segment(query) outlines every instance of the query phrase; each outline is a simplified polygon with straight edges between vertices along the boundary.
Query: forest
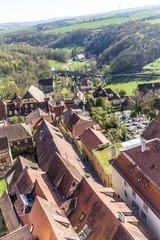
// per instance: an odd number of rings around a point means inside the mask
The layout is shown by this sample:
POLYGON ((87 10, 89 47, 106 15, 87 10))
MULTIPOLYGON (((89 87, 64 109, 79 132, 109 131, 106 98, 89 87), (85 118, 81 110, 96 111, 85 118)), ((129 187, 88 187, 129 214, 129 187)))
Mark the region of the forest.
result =
POLYGON ((160 25, 158 24, 143 23, 139 21, 130 21, 130 22, 119 24, 113 24, 95 29, 83 29, 73 30, 70 32, 60 33, 45 33, 45 31, 29 31, 0 34, 0 96, 4 98, 8 98, 8 94, 5 89, 13 88, 18 89, 19 94, 23 94, 26 88, 32 84, 37 85, 39 79, 51 77, 50 65, 48 60, 55 60, 59 62, 65 63, 72 57, 81 52, 78 48, 82 49, 86 53, 93 53, 97 54, 98 58, 95 66, 99 73, 111 74, 114 73, 132 73, 143 71, 143 67, 157 59, 160 58, 160 25), (71 46, 70 52, 66 47, 71 46), (13 84, 10 87, 9 84, 13 84))

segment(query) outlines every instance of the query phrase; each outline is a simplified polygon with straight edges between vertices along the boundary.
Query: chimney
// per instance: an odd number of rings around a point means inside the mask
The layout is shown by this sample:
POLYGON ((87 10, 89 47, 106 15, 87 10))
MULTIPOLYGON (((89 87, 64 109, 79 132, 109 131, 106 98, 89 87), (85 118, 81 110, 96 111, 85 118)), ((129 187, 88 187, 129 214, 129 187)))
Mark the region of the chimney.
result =
POLYGON ((115 159, 116 157, 116 148, 117 147, 114 146, 110 147, 111 155, 111 159, 115 159))
POLYGON ((145 151, 145 141, 142 141, 141 150, 142 153, 146 152, 145 151))

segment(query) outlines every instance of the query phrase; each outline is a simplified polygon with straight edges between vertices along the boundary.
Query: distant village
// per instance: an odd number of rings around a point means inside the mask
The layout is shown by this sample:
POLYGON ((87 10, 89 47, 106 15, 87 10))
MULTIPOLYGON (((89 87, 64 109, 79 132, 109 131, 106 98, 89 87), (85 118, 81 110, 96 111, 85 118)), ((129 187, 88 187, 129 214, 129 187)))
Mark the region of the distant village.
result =
MULTIPOLYGON (((153 120, 140 113, 133 117, 131 113, 135 105, 134 99, 129 96, 123 96, 109 88, 105 88, 101 85, 95 87, 93 82, 85 75, 81 75, 81 84, 71 86, 73 96, 70 100, 62 96, 57 100, 47 94, 54 91, 54 79, 39 79, 39 88, 31 85, 22 98, 16 92, 13 98, 6 101, 0 100, 0 179, 5 179, 7 187, 0 199, 0 240, 78 240, 104 240, 156 240, 160 239, 160 164, 159 160, 160 142, 160 102, 156 104, 156 115, 153 120), (115 142, 105 136, 105 130, 102 124, 103 120, 92 119, 87 107, 86 94, 91 94, 93 107, 97 100, 102 98, 106 103, 114 108, 114 113, 117 117, 117 125, 125 125, 127 131, 123 140, 115 142), (19 118, 24 120, 19 123, 12 121, 19 118)), ((138 84, 137 91, 143 96, 149 93, 156 94, 160 88, 160 83, 138 84)), ((78 56, 81 62, 84 56, 82 54, 78 56)), ((97 58, 93 53, 91 58, 97 58)))

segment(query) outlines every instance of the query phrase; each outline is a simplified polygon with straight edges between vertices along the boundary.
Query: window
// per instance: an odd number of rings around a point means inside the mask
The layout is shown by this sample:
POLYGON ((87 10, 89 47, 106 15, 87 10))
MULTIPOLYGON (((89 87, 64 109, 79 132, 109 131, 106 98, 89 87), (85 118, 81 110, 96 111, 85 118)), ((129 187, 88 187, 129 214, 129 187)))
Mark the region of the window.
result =
POLYGON ((136 197, 136 193, 132 188, 132 195, 135 199, 136 197))
POLYGON ((17 145, 20 145, 20 141, 17 141, 17 145))
POLYGON ((148 212, 148 205, 145 203, 143 203, 143 207, 146 212, 148 212))
POLYGON ((94 230, 90 224, 88 220, 87 221, 87 222, 83 228, 78 234, 78 235, 80 239, 81 240, 85 240, 90 234, 90 233, 94 231, 94 230))
POLYGON ((133 200, 132 203, 132 207, 137 211, 135 212, 139 213, 139 207, 133 200))
POLYGON ((124 191, 124 193, 126 197, 127 199, 128 197, 128 195, 126 191, 124 191))
POLYGON ((81 223, 83 221, 86 215, 83 213, 82 213, 79 219, 80 219, 81 223))
POLYGON ((26 139, 24 141, 26 145, 28 143, 28 139, 26 139))
POLYGON ((30 229, 30 233, 32 233, 34 228, 34 225, 32 224, 30 229))
POLYGON ((141 212, 141 216, 142 220, 146 223, 147 222, 147 218, 146 214, 142 211, 141 212))

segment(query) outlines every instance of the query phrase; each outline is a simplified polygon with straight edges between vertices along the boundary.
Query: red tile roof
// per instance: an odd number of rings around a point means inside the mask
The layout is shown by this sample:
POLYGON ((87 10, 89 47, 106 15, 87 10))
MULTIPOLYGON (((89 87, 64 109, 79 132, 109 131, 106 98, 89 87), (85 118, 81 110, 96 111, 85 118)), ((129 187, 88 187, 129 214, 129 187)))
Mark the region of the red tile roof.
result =
POLYGON ((159 173, 160 165, 159 157, 160 145, 160 140, 154 140, 152 141, 148 141, 146 144, 145 148, 145 152, 141 152, 141 146, 133 147, 127 150, 122 152, 116 160, 112 162, 112 165, 139 195, 143 200, 153 211, 159 218, 160 216, 160 204, 159 206, 160 198, 160 177, 159 173), (142 178, 139 182, 138 180, 138 174, 141 174, 142 178), (133 171, 128 171, 131 170, 133 171))
POLYGON ((59 153, 63 158, 71 164, 74 165, 77 170, 81 175, 85 174, 83 169, 80 164, 80 160, 79 158, 75 152, 71 144, 68 143, 63 137, 63 136, 58 128, 54 127, 46 121, 43 121, 35 135, 35 139, 37 152, 38 161, 42 169, 42 170, 47 171, 49 168, 52 160, 54 156, 55 152, 59 153))
POLYGON ((7 137, 9 142, 15 141, 18 140, 27 138, 31 137, 31 135, 29 131, 27 131, 27 127, 26 129, 25 125, 21 124, 15 124, 15 125, 3 127, 0 128, 0 137, 5 137, 5 136, 7 137))
POLYGON ((23 97, 23 99, 29 98, 33 98, 39 102, 44 102, 45 100, 44 101, 45 97, 44 93, 41 91, 41 90, 36 87, 32 85, 31 85, 29 89, 27 91, 23 97))
POLYGON ((31 237, 30 231, 28 225, 24 225, 26 226, 21 227, 5 236, 1 238, 0 239, 1 240, 33 240, 32 235, 31 237))
POLYGON ((81 140, 90 152, 92 153, 92 150, 98 147, 99 145, 109 143, 110 145, 110 141, 99 131, 97 131, 91 128, 88 128, 80 137, 81 140))
POLYGON ((74 228, 79 232, 83 229, 84 225, 88 223, 91 229, 95 229, 91 233, 87 238, 88 240, 97 239, 104 239, 104 236, 107 236, 107 240, 113 240, 122 239, 126 240, 139 239, 143 240, 152 239, 152 238, 143 227, 132 213, 132 211, 127 207, 125 203, 120 201, 116 196, 112 188, 105 188, 89 179, 83 178, 79 185, 75 191, 72 197, 77 197, 77 205, 75 210, 69 215, 69 219, 74 228), (119 212, 125 213, 125 223, 122 223, 119 219, 119 212), (81 221, 81 217, 84 219, 81 221))
POLYGON ((38 108, 36 109, 32 112, 26 116, 26 124, 28 124, 32 122, 32 119, 39 117, 45 116, 48 114, 46 113, 42 110, 39 108, 38 108))
POLYGON ((160 138, 160 122, 156 120, 153 120, 152 122, 146 130, 142 133, 141 137, 145 139, 146 140, 150 140, 156 138, 160 138))
POLYGON ((73 135, 77 138, 84 133, 86 129, 90 128, 94 128, 96 130, 102 130, 102 127, 97 120, 91 120, 93 121, 88 121, 77 124, 73 124, 72 131, 73 135))

